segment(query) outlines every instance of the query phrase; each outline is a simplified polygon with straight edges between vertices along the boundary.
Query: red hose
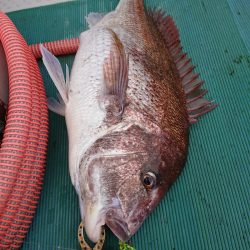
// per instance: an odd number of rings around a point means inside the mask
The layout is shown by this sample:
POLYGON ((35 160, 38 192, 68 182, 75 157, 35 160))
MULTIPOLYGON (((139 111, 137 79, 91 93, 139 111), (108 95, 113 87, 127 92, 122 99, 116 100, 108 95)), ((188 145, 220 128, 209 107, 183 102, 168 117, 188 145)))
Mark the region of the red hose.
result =
MULTIPOLYGON (((79 38, 71 38, 73 39, 57 40, 59 41, 47 42, 43 43, 44 46, 51 52, 56 56, 61 55, 75 54, 79 46, 79 38)), ((34 44, 29 46, 32 52, 36 58, 40 58, 41 56, 40 47, 39 45, 41 44, 34 44)))
POLYGON ((44 175, 48 134, 48 123, 47 104, 45 92, 39 69, 34 56, 31 52, 25 41, 16 29, 14 25, 5 14, 0 12, 0 40, 3 46, 7 61, 9 80, 9 99, 6 125, 0 151, 0 249, 16 249, 20 247, 25 237, 33 218, 40 195, 44 175))
MULTIPOLYGON (((47 102, 44 87, 38 66, 35 58, 41 58, 39 44, 28 46, 11 21, 5 14, 0 12, 0 41, 3 46, 7 61, 9 80, 9 99, 6 125, 0 150, 0 249, 16 249, 21 246, 31 224, 41 192, 45 168, 46 154, 48 135, 48 125, 47 102)), ((79 38, 43 43, 54 55, 75 54, 79 45, 79 38)))

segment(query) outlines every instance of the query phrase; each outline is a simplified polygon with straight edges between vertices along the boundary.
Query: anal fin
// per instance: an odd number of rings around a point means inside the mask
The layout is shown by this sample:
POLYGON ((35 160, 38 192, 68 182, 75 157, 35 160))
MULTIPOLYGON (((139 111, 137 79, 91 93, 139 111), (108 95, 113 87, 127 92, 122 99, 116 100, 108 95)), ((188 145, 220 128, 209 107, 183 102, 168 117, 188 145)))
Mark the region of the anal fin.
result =
POLYGON ((167 47, 179 73, 186 97, 187 103, 187 108, 189 119, 190 124, 197 122, 197 118, 208 112, 212 110, 218 106, 212 102, 205 99, 204 96, 208 91, 200 88, 203 85, 204 81, 199 79, 199 74, 194 73, 194 67, 191 62, 191 60, 186 53, 183 52, 180 40, 179 32, 171 16, 167 16, 164 11, 158 10, 149 10, 148 13, 153 19, 164 39, 167 47))

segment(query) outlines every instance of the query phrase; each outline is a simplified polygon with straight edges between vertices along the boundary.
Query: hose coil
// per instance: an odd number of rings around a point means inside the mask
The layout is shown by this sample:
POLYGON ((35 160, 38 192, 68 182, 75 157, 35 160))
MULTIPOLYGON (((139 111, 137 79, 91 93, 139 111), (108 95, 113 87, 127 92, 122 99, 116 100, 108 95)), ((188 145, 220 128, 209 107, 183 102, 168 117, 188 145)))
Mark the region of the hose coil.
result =
POLYGON ((6 125, 0 151, 0 249, 16 249, 21 246, 29 228, 33 218, 40 195, 44 177, 47 145, 48 139, 48 116, 46 96, 41 75, 35 58, 27 44, 14 25, 11 21, 5 14, 0 12, 0 38, 6 57, 9 79, 9 98, 6 125))

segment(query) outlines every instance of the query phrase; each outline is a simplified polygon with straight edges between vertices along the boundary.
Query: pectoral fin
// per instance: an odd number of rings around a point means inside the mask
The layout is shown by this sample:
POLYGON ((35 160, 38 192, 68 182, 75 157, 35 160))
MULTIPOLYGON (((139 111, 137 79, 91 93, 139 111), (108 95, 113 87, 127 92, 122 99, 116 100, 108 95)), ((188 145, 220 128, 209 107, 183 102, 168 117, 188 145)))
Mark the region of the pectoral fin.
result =
POLYGON ((58 101, 54 98, 52 97, 50 97, 47 99, 48 105, 49 110, 50 110, 62 116, 65 116, 65 104, 63 102, 59 101, 58 101))
POLYGON ((128 66, 129 62, 127 57, 123 46, 121 42, 117 36, 114 32, 112 32, 113 40, 113 45, 111 48, 109 56, 105 60, 103 68, 104 74, 104 91, 103 89, 104 96, 110 100, 113 100, 113 103, 117 102, 119 106, 119 114, 123 112, 126 100, 126 92, 128 85, 128 66))
POLYGON ((42 45, 40 45, 41 55, 42 53, 42 59, 45 66, 58 91, 64 103, 66 104, 68 99, 68 93, 69 77, 69 73, 67 65, 66 67, 66 77, 67 83, 65 80, 62 68, 60 63, 56 57, 51 53, 42 45))

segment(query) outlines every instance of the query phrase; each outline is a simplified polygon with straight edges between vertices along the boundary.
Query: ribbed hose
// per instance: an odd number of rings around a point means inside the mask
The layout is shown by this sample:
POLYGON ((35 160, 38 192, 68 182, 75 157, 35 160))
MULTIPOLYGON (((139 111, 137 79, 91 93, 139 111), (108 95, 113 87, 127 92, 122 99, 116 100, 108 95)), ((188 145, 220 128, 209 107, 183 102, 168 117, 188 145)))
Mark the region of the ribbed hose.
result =
POLYGON ((45 92, 39 69, 34 56, 31 52, 25 41, 16 29, 14 25, 5 14, 0 13, 0 40, 3 46, 7 60, 9 79, 9 98, 7 120, 3 139, 0 150, 0 249, 16 249, 20 247, 26 235, 32 221, 40 194, 43 181, 48 135, 48 123, 47 104, 45 92))
MULTIPOLYGON (((47 42, 43 43, 44 46, 51 52, 56 56, 61 55, 75 54, 79 46, 79 38, 71 38, 73 39, 57 40, 59 41, 47 42)), ((31 50, 35 57, 36 58, 40 58, 41 56, 40 47, 39 45, 41 44, 34 44, 29 46, 31 50)))
MULTIPOLYGON (((45 166, 48 135, 48 123, 47 104, 45 92, 39 69, 35 59, 41 57, 40 49, 38 44, 28 46, 22 36, 19 34, 14 25, 6 15, 0 12, 0 40, 3 46, 7 60, 9 79, 9 95, 8 112, 5 130, 0 152, 0 249, 16 249, 21 246, 31 224, 40 195, 43 181, 45 166)), ((49 49, 54 55, 74 54, 77 50, 79 45, 79 38, 44 43, 43 45, 49 49)))

